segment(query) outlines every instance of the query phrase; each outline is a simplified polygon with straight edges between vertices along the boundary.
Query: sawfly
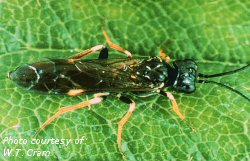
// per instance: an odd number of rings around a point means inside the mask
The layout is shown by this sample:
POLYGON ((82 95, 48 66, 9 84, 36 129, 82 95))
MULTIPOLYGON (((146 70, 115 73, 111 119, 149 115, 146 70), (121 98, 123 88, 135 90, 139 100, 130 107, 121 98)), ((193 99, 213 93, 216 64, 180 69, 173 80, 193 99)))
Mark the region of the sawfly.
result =
POLYGON ((102 31, 108 43, 109 47, 126 54, 128 58, 108 59, 108 49, 103 45, 98 45, 86 50, 67 59, 50 59, 46 61, 37 62, 32 64, 25 64, 8 73, 8 78, 18 84, 31 90, 34 90, 46 92, 50 94, 66 94, 70 96, 75 96, 87 93, 95 93, 93 98, 81 103, 74 105, 60 108, 59 111, 42 124, 36 134, 37 134, 53 121, 61 115, 68 112, 102 102, 110 93, 117 93, 120 100, 130 105, 128 112, 125 115, 118 124, 117 142, 119 150, 121 150, 122 135, 123 127, 130 117, 135 109, 136 105, 134 101, 123 94, 128 92, 143 93, 158 93, 169 98, 172 104, 174 112, 183 120, 185 120, 185 118, 178 108, 178 105, 173 95, 168 91, 164 90, 167 86, 178 92, 191 93, 196 91, 196 83, 212 83, 230 90, 241 96, 243 98, 250 102, 249 98, 237 90, 225 84, 206 79, 207 78, 218 77, 235 73, 246 69, 250 66, 249 64, 241 68, 235 70, 217 74, 210 75, 202 74, 197 72, 197 65, 195 61, 191 59, 177 60, 170 64, 170 59, 161 49, 160 53, 160 57, 132 58, 132 54, 127 50, 112 42, 106 32, 102 31), (79 59, 96 51, 100 51, 99 58, 97 59, 79 59))

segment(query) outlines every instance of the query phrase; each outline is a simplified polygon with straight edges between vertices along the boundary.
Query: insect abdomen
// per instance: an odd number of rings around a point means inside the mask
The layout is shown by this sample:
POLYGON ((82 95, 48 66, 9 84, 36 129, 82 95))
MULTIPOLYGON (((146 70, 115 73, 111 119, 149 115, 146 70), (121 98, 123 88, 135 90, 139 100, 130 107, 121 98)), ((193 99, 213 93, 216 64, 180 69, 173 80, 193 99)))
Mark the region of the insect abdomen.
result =
MULTIPOLYGON (((25 87, 31 90, 34 90, 46 92, 54 94, 63 94, 73 90, 78 90, 86 92, 105 91, 147 91, 151 89, 141 82, 137 83, 130 79, 130 75, 131 69, 124 66, 124 59, 104 60, 78 60, 56 59, 52 60, 39 62, 27 65, 20 66, 15 70, 9 73, 9 78, 21 86, 25 87)), ((127 60, 127 62, 131 62, 135 63, 139 60, 135 59, 136 60, 127 60)))
POLYGON ((18 84, 29 89, 41 91, 51 93, 57 94, 64 93, 68 92, 71 89, 80 88, 80 86, 75 83, 71 80, 72 75, 79 73, 79 71, 75 65, 74 64, 70 64, 67 60, 59 59, 58 60, 54 60, 38 62, 33 64, 25 65, 21 66, 14 71, 10 72, 9 74, 9 78, 18 84))

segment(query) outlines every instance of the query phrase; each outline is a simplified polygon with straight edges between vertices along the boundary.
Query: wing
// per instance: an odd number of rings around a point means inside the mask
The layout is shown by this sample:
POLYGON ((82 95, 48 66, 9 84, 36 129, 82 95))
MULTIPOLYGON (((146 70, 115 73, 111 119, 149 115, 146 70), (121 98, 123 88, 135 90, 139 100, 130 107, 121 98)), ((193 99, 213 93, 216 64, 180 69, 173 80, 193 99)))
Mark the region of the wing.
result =
POLYGON ((114 92, 139 91, 150 91, 154 88, 153 84, 149 81, 145 81, 139 78, 135 78, 134 68, 135 68, 137 64, 144 60, 139 58, 128 58, 126 59, 97 59, 75 60, 73 61, 65 59, 52 59, 48 61, 40 62, 28 65, 35 68, 39 76, 35 83, 32 83, 31 89, 48 92, 55 94, 66 93, 72 89, 81 89, 87 92, 101 91, 114 92))
POLYGON ((142 61, 142 59, 135 58, 133 59, 105 59, 101 60, 97 59, 98 60, 80 60, 75 62, 75 66, 76 66, 79 72, 76 73, 71 76, 72 80, 88 91, 148 91, 153 89, 150 86, 151 82, 142 81, 141 82, 139 78, 135 79, 134 68, 138 63, 142 61))

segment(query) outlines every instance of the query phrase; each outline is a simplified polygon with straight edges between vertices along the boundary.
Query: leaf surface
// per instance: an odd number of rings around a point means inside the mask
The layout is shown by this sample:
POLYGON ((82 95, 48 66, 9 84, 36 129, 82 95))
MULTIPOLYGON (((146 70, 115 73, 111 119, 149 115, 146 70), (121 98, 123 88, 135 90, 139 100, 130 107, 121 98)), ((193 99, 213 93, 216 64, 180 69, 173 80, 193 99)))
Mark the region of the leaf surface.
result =
MULTIPOLYGON (((108 1, 104 2, 81 0, 68 1, 44 0, 1 0, 0 5, 0 98, 1 119, 0 128, 2 142, 0 149, 1 153, 0 158, 7 159, 3 155, 4 149, 22 149, 19 155, 8 157, 8 160, 24 160, 31 159, 42 160, 46 159, 51 160, 119 160, 123 159, 117 147, 117 123, 124 115, 129 107, 114 97, 110 97, 100 104, 65 114, 56 120, 38 135, 38 139, 61 138, 77 139, 84 138, 83 144, 70 143, 67 147, 62 145, 10 144, 3 141, 5 137, 28 139, 29 143, 39 126, 62 107, 72 105, 93 97, 89 95, 73 97, 48 95, 29 91, 22 89, 6 78, 7 72, 13 70, 21 64, 30 63, 50 58, 66 58, 82 49, 86 49, 99 44, 106 44, 102 31, 104 27, 113 41, 132 52, 136 56, 157 56, 161 47, 173 59, 193 58, 198 62, 199 72, 211 74, 236 69, 250 62, 249 48, 250 28, 249 2, 245 1, 174 1, 108 1), (38 156, 27 156, 28 149, 50 151, 50 157, 38 156)), ((210 84, 197 84, 197 91, 192 94, 173 93, 179 105, 180 109, 187 121, 183 122, 173 111, 169 100, 159 95, 143 98, 132 97, 137 103, 136 109, 128 123, 124 127, 122 147, 128 160, 249 160, 250 154, 249 122, 250 116, 249 102, 229 90, 210 84)), ((250 92, 245 89, 250 87, 249 69, 234 75, 222 77, 214 80, 226 83, 250 97, 250 92)), ((111 57, 122 57, 116 52, 112 52, 111 57)), ((94 58, 98 54, 90 56, 94 58)))

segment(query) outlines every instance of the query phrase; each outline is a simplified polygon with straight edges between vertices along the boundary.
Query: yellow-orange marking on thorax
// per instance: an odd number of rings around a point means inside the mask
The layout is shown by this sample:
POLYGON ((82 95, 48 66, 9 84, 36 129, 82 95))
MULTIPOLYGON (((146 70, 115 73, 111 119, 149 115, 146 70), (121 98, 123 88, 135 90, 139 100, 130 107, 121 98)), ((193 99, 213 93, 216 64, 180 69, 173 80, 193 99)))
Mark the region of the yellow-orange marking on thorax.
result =
POLYGON ((76 59, 68 59, 68 63, 73 64, 74 63, 76 59))
POLYGON ((85 90, 83 89, 72 89, 68 91, 67 94, 71 96, 76 96, 81 94, 85 92, 85 90))
POLYGON ((159 53, 160 57, 164 58, 167 63, 169 63, 171 60, 169 56, 165 53, 164 53, 162 49, 160 49, 160 55, 159 53))

